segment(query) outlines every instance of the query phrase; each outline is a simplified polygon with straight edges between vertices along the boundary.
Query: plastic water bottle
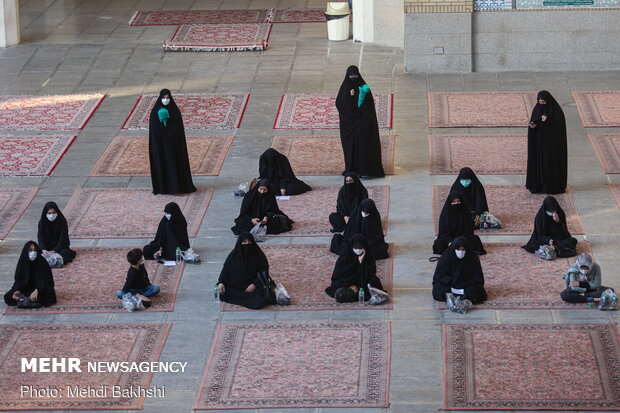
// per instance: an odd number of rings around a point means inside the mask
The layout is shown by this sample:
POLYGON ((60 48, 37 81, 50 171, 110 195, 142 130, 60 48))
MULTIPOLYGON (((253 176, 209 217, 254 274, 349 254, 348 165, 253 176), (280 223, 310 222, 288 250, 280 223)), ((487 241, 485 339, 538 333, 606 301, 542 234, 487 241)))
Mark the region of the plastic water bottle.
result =
POLYGON ((599 310, 603 311, 607 311, 610 303, 609 302, 609 298, 605 295, 603 295, 600 300, 599 305, 599 310))
POLYGON ((215 302, 220 302, 220 292, 219 285, 217 284, 215 284, 214 290, 214 294, 215 302))
POLYGON ((486 214, 482 213, 480 215, 480 221, 479 228, 481 229, 485 229, 483 223, 484 225, 485 219, 486 214))
POLYGON ((617 311, 617 305, 618 299, 615 295, 611 297, 611 301, 608 308, 608 311, 617 311))
POLYGON ((177 247, 176 249, 176 253, 175 260, 176 264, 180 264, 182 261, 182 255, 180 247, 177 247))
POLYGON ((358 302, 360 306, 366 305, 365 304, 365 299, 364 290, 363 288, 359 288, 358 293, 358 302))

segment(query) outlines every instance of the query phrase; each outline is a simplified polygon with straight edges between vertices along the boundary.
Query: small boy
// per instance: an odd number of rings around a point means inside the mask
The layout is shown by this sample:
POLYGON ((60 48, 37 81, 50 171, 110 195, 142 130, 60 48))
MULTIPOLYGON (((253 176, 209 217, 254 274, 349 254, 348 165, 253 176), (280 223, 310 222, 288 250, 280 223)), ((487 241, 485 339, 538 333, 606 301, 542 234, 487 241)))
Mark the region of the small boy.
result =
POLYGON ((127 261, 131 264, 127 272, 126 281, 122 289, 117 291, 117 296, 120 300, 125 294, 130 293, 136 295, 144 301, 151 301, 147 299, 143 299, 143 297, 150 297, 156 295, 160 292, 160 287, 150 283, 147 272, 144 266, 144 260, 142 250, 138 248, 130 250, 127 254, 127 261))

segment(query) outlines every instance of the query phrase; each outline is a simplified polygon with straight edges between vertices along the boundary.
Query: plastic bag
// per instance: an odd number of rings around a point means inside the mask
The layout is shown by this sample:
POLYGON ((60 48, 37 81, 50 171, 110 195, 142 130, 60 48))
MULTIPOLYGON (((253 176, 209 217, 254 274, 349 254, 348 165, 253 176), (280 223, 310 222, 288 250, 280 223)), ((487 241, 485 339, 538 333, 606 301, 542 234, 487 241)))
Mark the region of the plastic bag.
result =
POLYGON ((599 310, 604 311, 617 311, 617 297, 614 291, 610 287, 609 289, 604 290, 601 296, 601 299, 599 303, 599 310))
POLYGON ((387 293, 379 289, 372 287, 369 283, 367 286, 369 292, 371 296, 369 303, 372 305, 379 305, 385 303, 389 300, 389 297, 387 293))
POLYGON ((472 303, 469 299, 465 299, 461 296, 455 296, 451 293, 446 293, 446 302, 449 309, 453 312, 464 314, 472 307, 472 303))
POLYGON ((43 252, 45 253, 42 253, 43 257, 47 260, 51 268, 59 268, 63 266, 64 265, 64 261, 61 255, 57 253, 43 252))
POLYGON ((144 310, 145 308, 142 302, 138 297, 130 293, 127 293, 122 296, 122 304, 123 308, 127 310, 128 312, 132 312, 138 310, 144 310))
POLYGON ((290 300, 291 300, 290 296, 284 286, 280 283, 278 283, 275 288, 276 302, 279 305, 290 305, 290 300))
POLYGON ((500 229, 501 227, 501 223, 499 219, 493 215, 489 213, 485 213, 487 214, 481 214, 480 219, 480 229, 500 229))
POLYGON ((555 260, 557 257, 557 253, 556 249, 552 246, 548 245, 541 245, 538 250, 535 251, 535 255, 543 259, 548 260, 555 260))
POLYGON ((261 224, 260 222, 254 226, 250 232, 253 235, 255 242, 264 242, 267 231, 267 225, 265 224, 261 224))
POLYGON ((240 184, 239 185, 234 191, 233 194, 236 196, 243 196, 248 192, 250 184, 248 182, 244 182, 240 184))
POLYGON ((197 264, 201 262, 201 260, 199 254, 195 253, 192 248, 188 248, 186 251, 182 252, 182 254, 183 260, 187 263, 193 264, 197 264))

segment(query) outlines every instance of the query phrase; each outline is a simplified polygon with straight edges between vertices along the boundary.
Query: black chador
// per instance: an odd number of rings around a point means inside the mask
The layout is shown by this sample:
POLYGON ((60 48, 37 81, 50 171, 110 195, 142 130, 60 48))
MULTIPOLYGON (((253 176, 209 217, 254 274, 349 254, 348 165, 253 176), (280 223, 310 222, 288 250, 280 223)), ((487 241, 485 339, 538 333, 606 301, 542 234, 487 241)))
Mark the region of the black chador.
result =
POLYGON ((458 236, 462 236, 466 238, 472 250, 476 253, 480 255, 486 254, 480 238, 474 234, 474 223, 470 213, 470 208, 464 197, 460 191, 451 191, 447 198, 440 214, 438 228, 438 236, 433 245, 433 254, 441 254, 447 249, 449 244, 458 236))
POLYGON ((160 221, 154 240, 143 248, 144 258, 148 260, 154 259, 154 255, 158 250, 162 249, 161 257, 167 260, 175 260, 176 256, 176 248, 179 247, 182 251, 186 251, 190 247, 187 228, 187 222, 180 208, 176 202, 170 202, 164 208, 164 215, 160 221))
POLYGON ((361 234, 365 237, 368 248, 373 254, 376 259, 385 259, 389 257, 389 245, 385 242, 381 217, 373 200, 368 198, 360 202, 359 206, 353 211, 343 234, 334 234, 329 251, 339 254, 347 247, 347 243, 351 241, 352 237, 356 234, 361 234))
POLYGON ((270 183, 268 179, 260 179, 256 185, 246 193, 242 202, 239 215, 235 220, 235 224, 231 229, 234 234, 238 235, 245 231, 249 231, 256 225, 251 221, 256 218, 260 221, 267 217, 267 234, 277 234, 282 232, 281 219, 286 220, 290 226, 293 222, 279 208, 274 192, 270 188, 270 183), (276 219, 274 219, 274 215, 277 215, 276 219))
POLYGON ((38 233, 37 235, 39 247, 43 250, 56 252, 62 256, 64 264, 70 263, 76 256, 76 252, 70 249, 70 241, 68 233, 68 224, 66 219, 55 202, 47 202, 44 207, 38 225, 38 233))
POLYGON ((558 256, 565 257, 570 257, 576 255, 577 240, 571 235, 567 227, 566 215, 554 196, 547 196, 536 215, 534 223, 534 229, 530 239, 526 245, 522 246, 528 252, 533 253, 542 245, 550 245, 550 241, 555 248, 558 256))
POLYGON ((349 172, 345 175, 344 184, 339 190, 337 198, 336 212, 329 215, 329 220, 332 226, 332 232, 341 232, 345 230, 346 224, 345 218, 349 219, 354 211, 364 199, 368 198, 368 192, 356 173, 352 172, 349 172))
POLYGON ((259 179, 268 179, 270 183, 270 189, 276 196, 281 195, 297 195, 311 190, 311 187, 306 184, 295 176, 289 161, 287 157, 274 149, 269 147, 259 158, 259 179))
POLYGON ((460 170, 458 177, 451 187, 451 191, 460 191, 468 205, 472 216, 481 214, 489 211, 485 190, 483 186, 472 169, 468 167, 465 167, 460 170))
POLYGON ((21 253, 16 267, 13 286, 4 296, 5 303, 10 306, 17 306, 17 301, 13 296, 17 291, 22 296, 29 296, 37 289, 37 301, 43 306, 49 306, 56 303, 56 296, 52 271, 47 261, 42 255, 42 251, 34 241, 28 241, 24 246, 21 253), (32 244, 35 247, 33 251, 30 251, 32 244))

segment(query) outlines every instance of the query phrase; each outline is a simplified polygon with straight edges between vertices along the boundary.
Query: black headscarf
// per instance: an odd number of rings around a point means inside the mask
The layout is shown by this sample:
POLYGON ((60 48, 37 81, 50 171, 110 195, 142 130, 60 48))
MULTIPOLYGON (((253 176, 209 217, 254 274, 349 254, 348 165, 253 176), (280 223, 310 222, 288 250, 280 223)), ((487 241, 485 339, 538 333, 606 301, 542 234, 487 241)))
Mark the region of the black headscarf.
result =
POLYGON ((389 257, 388 249, 389 247, 385 240, 384 236, 381 216, 373 200, 368 198, 361 201, 358 207, 352 212, 343 234, 344 240, 350 241, 355 234, 363 234, 369 247, 376 259, 384 259, 389 257), (369 214, 366 218, 362 216, 362 212, 369 214))
POLYGON ((345 176, 343 185, 339 191, 337 199, 337 211, 340 216, 348 216, 350 217, 353 212, 363 200, 368 198, 368 191, 360 180, 358 176, 355 172, 348 172, 345 176), (347 176, 351 178, 355 181, 352 183, 346 183, 347 176))
POLYGON ((180 247, 183 252, 190 247, 187 228, 187 222, 178 204, 174 202, 172 202, 165 205, 164 210, 165 213, 172 214, 169 221, 164 215, 160 221, 153 243, 157 249, 163 247, 163 251, 162 256, 168 259, 175 257, 177 247, 180 247))
POLYGON ((58 253, 59 252, 70 247, 70 242, 68 232, 68 224, 66 219, 55 202, 50 202, 45 203, 38 225, 38 233, 37 235, 39 247, 43 250, 52 250, 58 253), (50 209, 54 209, 57 213, 56 219, 52 222, 47 219, 47 211, 50 209))
POLYGON ((446 240, 449 242, 458 236, 462 235, 466 237, 473 235, 474 231, 474 224, 470 212, 471 209, 461 191, 451 191, 448 196, 443 207, 439 218, 438 233, 438 237, 446 240), (452 205, 452 201, 457 198, 461 199, 461 204, 457 205, 452 205))
POLYGON ((537 103, 532 112, 530 122, 536 124, 536 128, 528 128, 528 153, 526 187, 533 193, 546 193, 551 194, 564 193, 567 182, 567 137, 565 117, 561 107, 549 92, 544 90, 538 93, 537 99, 543 99, 548 103, 544 104, 537 103), (546 121, 542 121, 543 114, 547 116, 546 121))
POLYGON ((531 237, 525 247, 526 250, 533 252, 541 245, 548 244, 549 240, 561 241, 572 237, 567 227, 566 214, 560 206, 556 198, 552 196, 549 196, 544 199, 543 203, 535 217, 534 224, 534 229, 531 237), (560 221, 556 223, 552 216, 548 216, 547 212, 557 212, 560 221))
POLYGON ((336 106, 339 113, 341 140, 345 164, 345 172, 355 172, 360 176, 384 177, 381 154, 381 148, 376 110, 373 95, 369 89, 362 104, 358 108, 359 88, 366 84, 359 71, 358 66, 349 66, 336 98, 336 106), (357 75, 356 80, 348 77, 352 75, 357 75), (354 90, 355 95, 351 96, 350 90, 354 90))
POLYGON ((149 126, 149 155, 153 190, 154 194, 166 194, 189 193, 197 191, 192 181, 184 127, 181 113, 172 96, 170 90, 162 89, 150 113, 149 126), (158 113, 162 108, 168 111, 169 117, 165 123, 160 120, 158 113), (170 95, 170 101, 168 105, 163 105, 162 100, 164 95, 170 95))
POLYGON ((226 259, 221 272, 218 283, 223 283, 227 289, 244 290, 251 284, 259 285, 259 281, 257 277, 257 272, 268 270, 269 266, 267 258, 261 248, 255 243, 254 238, 249 232, 242 232, 239 236, 233 250, 231 251, 226 259), (241 244, 245 240, 250 240, 251 244, 241 244))
POLYGON ((259 177, 268 179, 270 183, 270 190, 274 193, 280 195, 280 189, 286 189, 292 195, 301 194, 312 189, 302 181, 297 178, 294 173, 287 157, 273 148, 269 148, 259 157, 259 177))
POLYGON ((236 225, 231 228, 235 234, 239 234, 245 230, 249 230, 248 223, 254 218, 263 219, 268 213, 285 215, 279 208, 274 192, 271 188, 269 180, 264 178, 259 180, 255 187, 248 191, 243 199, 239 215, 235 220, 236 225), (268 192, 263 194, 258 191, 260 186, 265 186, 269 188, 268 192))
POLYGON ((24 245, 17 264, 14 277, 15 281, 12 289, 12 293, 19 290, 22 294, 29 295, 36 289, 38 290, 38 300, 44 306, 48 306, 56 302, 56 295, 54 289, 54 283, 52 271, 47 261, 42 255, 42 250, 36 242, 32 241, 28 241, 24 245), (29 250, 31 245, 35 246, 37 253, 36 259, 32 262, 29 258, 29 250))
POLYGON ((435 270, 433 278, 433 285, 440 284, 457 289, 462 289, 475 286, 484 286, 484 276, 479 258, 469 245, 465 237, 457 237, 447 249, 440 257, 435 270), (465 247, 465 256, 460 260, 456 255, 455 250, 461 247, 465 247))
POLYGON ((470 213, 473 215, 479 215, 489 210, 487 202, 485 190, 483 186, 472 169, 468 167, 464 167, 460 171, 458 176, 451 188, 451 191, 460 191, 470 208, 470 213), (467 187, 462 186, 460 182, 463 179, 467 179, 471 180, 471 184, 467 187))

